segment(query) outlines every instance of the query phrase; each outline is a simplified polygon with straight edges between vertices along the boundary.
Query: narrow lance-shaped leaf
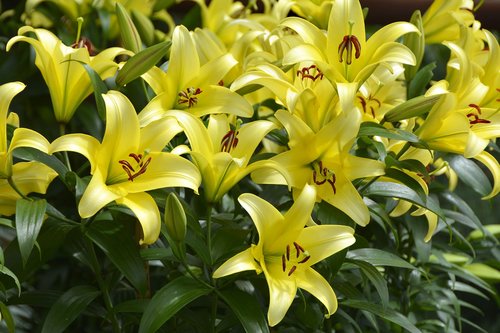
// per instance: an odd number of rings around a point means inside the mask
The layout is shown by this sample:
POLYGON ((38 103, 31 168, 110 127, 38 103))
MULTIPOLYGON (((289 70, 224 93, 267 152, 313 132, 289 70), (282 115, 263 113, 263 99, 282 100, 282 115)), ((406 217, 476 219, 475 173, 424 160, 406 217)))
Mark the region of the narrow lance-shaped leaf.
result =
POLYGON ((145 310, 140 322, 139 333, 144 333, 155 332, 169 319, 185 306, 200 297, 209 293, 212 289, 196 281, 191 278, 182 276, 172 281, 156 292, 145 310))
POLYGON ((482 196, 486 196, 492 191, 492 187, 487 177, 482 170, 477 164, 461 155, 448 155, 443 158, 448 161, 450 165, 457 174, 460 179, 467 185, 473 189, 482 196))
POLYGON ((128 83, 137 78, 146 72, 160 61, 161 58, 167 55, 171 45, 171 41, 166 41, 147 48, 141 51, 135 55, 131 57, 119 71, 116 78, 116 83, 121 86, 123 86, 128 83))
POLYGON ((144 269, 144 263, 140 257, 139 246, 123 226, 119 223, 115 223, 111 221, 94 222, 87 230, 87 236, 96 244, 100 247, 113 263, 125 276, 136 289, 144 296, 147 288, 146 283, 146 275, 144 269))
POLYGON ((378 293, 384 308, 388 306, 389 300, 389 293, 386 281, 380 272, 376 268, 376 267, 365 261, 359 260, 347 259, 346 262, 351 263, 360 268, 361 272, 367 277, 374 286, 378 293))
POLYGON ((11 313, 10 312, 9 308, 2 302, 0 302, 0 323, 2 320, 6 324, 8 332, 11 333, 15 333, 16 329, 15 328, 15 323, 11 313))
POLYGON ((92 85, 94 89, 94 95, 96 102, 97 110, 101 120, 105 121, 105 114, 106 112, 104 100, 102 94, 108 93, 108 88, 97 73, 95 72, 93 68, 86 64, 83 65, 88 74, 90 78, 92 85))
POLYGON ((408 90, 408 98, 410 99, 424 94, 426 90, 427 86, 433 77, 434 75, 433 70, 438 66, 433 62, 428 64, 419 70, 410 82, 408 90))
POLYGON ((239 320, 243 327, 247 333, 269 333, 269 328, 267 321, 260 305, 256 297, 250 295, 238 289, 233 288, 228 290, 222 290, 219 294, 221 297, 231 309, 239 320))
POLYGON ((56 333, 63 332, 85 309, 100 293, 100 292, 93 287, 81 285, 82 286, 77 286, 70 289, 63 294, 61 296, 51 308, 46 318, 42 329, 42 333, 56 333))
POLYGON ((349 251, 347 255, 348 258, 353 259, 365 261, 375 266, 386 266, 404 268, 412 269, 416 269, 416 267, 394 254, 389 252, 377 249, 371 248, 365 248, 363 249, 358 249, 349 251))
POLYGON ((16 218, 15 222, 16 226, 16 231, 22 259, 24 265, 25 265, 30 255, 43 222, 47 204, 44 199, 31 200, 25 199, 19 199, 16 203, 16 218))
POLYGON ((0 273, 6 275, 10 276, 14 281, 18 290, 18 295, 20 295, 21 291, 21 286, 19 280, 15 274, 9 269, 4 265, 2 265, 4 264, 0 265, 0 273))
POLYGON ((422 333, 419 329, 404 316, 400 313, 396 311, 389 308, 383 308, 376 304, 369 302, 361 300, 354 300, 350 299, 342 302, 341 304, 350 307, 370 312, 384 319, 392 322, 406 329, 411 333, 422 333))

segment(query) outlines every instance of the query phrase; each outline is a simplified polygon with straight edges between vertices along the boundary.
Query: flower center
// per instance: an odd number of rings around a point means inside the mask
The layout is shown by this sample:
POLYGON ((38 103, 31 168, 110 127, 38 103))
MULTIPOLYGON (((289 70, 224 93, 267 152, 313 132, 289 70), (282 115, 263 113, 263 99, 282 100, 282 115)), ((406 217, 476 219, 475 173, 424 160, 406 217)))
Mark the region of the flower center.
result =
POLYGON ((124 170, 128 176, 128 181, 132 181, 139 176, 145 173, 149 164, 151 161, 151 157, 147 157, 149 152, 145 150, 144 154, 140 154, 130 153, 128 156, 132 159, 132 163, 126 160, 120 160, 119 162, 124 170))
POLYGON ((81 37, 78 41, 78 42, 73 43, 70 47, 75 49, 82 48, 86 48, 88 52, 91 56, 95 55, 95 49, 92 43, 89 39, 85 37, 81 37))
POLYGON ((181 104, 187 104, 189 109, 190 108, 194 105, 196 105, 198 101, 198 97, 195 97, 203 92, 200 88, 198 88, 188 87, 185 91, 181 91, 178 95, 179 96, 178 103, 181 104))
POLYGON ((303 82, 305 79, 309 79, 313 81, 313 82, 317 80, 318 79, 322 80, 324 75, 323 74, 319 68, 315 65, 312 65, 308 67, 303 67, 299 70, 297 72, 297 76, 301 78, 303 82))
POLYGON ((287 275, 290 276, 295 272, 299 264, 303 264, 307 262, 311 257, 307 251, 300 245, 296 242, 293 242, 293 250, 289 243, 286 247, 285 253, 281 256, 282 262, 282 269, 284 273, 288 271, 287 275))
POLYGON ((369 113, 374 119, 376 118, 375 109, 377 109, 381 107, 381 103, 378 99, 374 98, 370 95, 367 99, 362 96, 358 95, 357 98, 359 101, 365 114, 369 113))
POLYGON ((491 121, 489 120, 480 118, 481 113, 481 109, 478 105, 474 104, 469 104, 469 107, 473 108, 472 112, 468 113, 467 116, 469 118, 469 122, 471 126, 475 124, 483 123, 491 123, 491 121))
POLYGON ((320 162, 314 162, 313 165, 313 180, 316 185, 322 185, 326 183, 330 184, 334 193, 335 195, 336 193, 336 186, 335 188, 336 177, 334 171, 329 169, 326 167, 324 167, 322 161, 318 161, 320 162))

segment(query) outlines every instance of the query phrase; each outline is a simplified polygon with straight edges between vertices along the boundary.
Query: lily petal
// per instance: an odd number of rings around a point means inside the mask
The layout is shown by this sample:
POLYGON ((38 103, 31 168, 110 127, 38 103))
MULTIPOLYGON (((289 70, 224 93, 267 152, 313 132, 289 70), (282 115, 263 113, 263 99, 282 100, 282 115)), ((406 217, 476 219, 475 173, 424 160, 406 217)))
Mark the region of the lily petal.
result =
POLYGON ((260 273, 261 269, 254 259, 252 252, 252 248, 249 248, 237 254, 226 261, 220 266, 217 269, 213 274, 213 278, 218 278, 233 274, 238 272, 250 270, 254 270, 260 273))
POLYGON ((309 268, 298 273, 296 278, 297 282, 297 287, 301 288, 309 292, 324 304, 327 310, 328 316, 336 312, 338 305, 337 298, 332 288, 325 278, 313 269, 309 268))
POLYGON ((142 227, 143 237, 139 244, 152 244, 158 239, 161 227, 161 219, 158 207, 152 197, 146 193, 133 193, 115 200, 117 204, 123 205, 131 209, 138 219, 142 227))

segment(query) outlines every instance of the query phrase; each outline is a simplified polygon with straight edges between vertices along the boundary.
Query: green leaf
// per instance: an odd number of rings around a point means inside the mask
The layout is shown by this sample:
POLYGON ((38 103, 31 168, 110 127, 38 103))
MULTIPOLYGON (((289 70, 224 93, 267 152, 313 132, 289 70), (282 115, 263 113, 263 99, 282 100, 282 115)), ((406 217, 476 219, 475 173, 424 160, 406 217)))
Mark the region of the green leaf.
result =
POLYGON ((142 48, 142 42, 139 34, 130 16, 125 8, 119 2, 115 2, 115 8, 119 27, 124 48, 132 51, 137 54, 142 48))
POLYGON ((181 276, 166 285, 155 293, 145 310, 140 322, 139 333, 145 333, 156 332, 161 326, 181 309, 185 306, 201 296, 206 295, 212 291, 212 289, 189 277, 181 276))
POLYGON ((101 120, 105 121, 106 117, 106 109, 104 100, 102 94, 108 93, 108 89, 106 85, 102 80, 99 75, 92 67, 87 64, 83 64, 84 67, 88 74, 92 84, 98 113, 101 120))
POLYGON ((392 253, 378 249, 372 248, 364 248, 362 249, 350 250, 347 254, 347 258, 352 259, 364 261, 369 263, 374 266, 386 266, 413 269, 417 268, 403 259, 396 255, 392 253))
POLYGON ((418 196, 423 200, 421 201, 426 201, 427 194, 425 192, 420 183, 403 171, 397 169, 391 168, 385 170, 385 176, 398 181, 402 183, 410 188, 418 194, 418 196))
MULTIPOLYGON (((481 222, 471 207, 461 198, 455 193, 451 192, 442 192, 441 196, 450 203, 454 205, 460 212, 469 218, 468 220, 462 220, 457 219, 457 221, 466 222, 470 221, 474 225, 468 225, 472 228, 476 227, 480 229, 486 236, 491 234, 486 230, 481 222)), ((455 217, 458 215, 452 215, 455 217)))
POLYGON ((419 116, 426 113, 430 111, 430 110, 438 100, 441 95, 424 96, 423 95, 411 99, 395 107, 385 114, 384 120, 390 122, 395 122, 419 116))
POLYGON ((387 281, 384 278, 382 274, 378 271, 376 267, 366 261, 360 260, 346 259, 346 263, 351 263, 360 268, 362 272, 371 282, 374 286, 378 293, 384 308, 388 306, 389 302, 389 293, 387 285, 387 281))
POLYGON ((42 163, 48 166, 54 170, 63 180, 65 175, 68 170, 66 166, 55 156, 49 155, 37 149, 29 147, 22 147, 14 150, 13 156, 18 158, 29 161, 37 161, 42 163))
POLYGON ((116 83, 121 86, 123 86, 128 83, 142 75, 159 62, 162 57, 166 56, 169 50, 171 45, 171 41, 166 41, 152 46, 147 48, 132 56, 118 72, 116 79, 116 83))
POLYGON ((487 177, 482 170, 477 164, 461 155, 453 155, 450 154, 443 157, 450 165, 457 174, 460 179, 467 185, 482 196, 486 196, 492 191, 492 187, 490 182, 487 177))
POLYGON ((363 194, 366 196, 379 196, 393 198, 397 198, 405 200, 422 207, 426 208, 431 211, 435 213, 445 221, 445 218, 443 213, 440 208, 438 202, 431 197, 427 197, 425 201, 412 189, 405 185, 396 183, 388 182, 375 182, 366 189, 363 194))
POLYGON ((144 313, 145 310, 150 301, 149 299, 133 299, 115 305, 113 308, 114 311, 118 313, 120 312, 127 313, 144 313))
POLYGON ((14 281, 17 287, 18 291, 18 295, 20 295, 21 291, 21 286, 19 280, 15 274, 9 269, 4 265, 2 265, 4 264, 0 265, 0 273, 11 277, 14 281))
POLYGON ((360 127, 359 131, 358 136, 378 136, 396 140, 400 140, 408 142, 419 143, 419 138, 415 134, 399 129, 388 129, 379 124, 372 122, 363 122, 360 127))
POLYGON ((146 274, 144 268, 144 263, 140 255, 138 244, 120 221, 117 222, 106 220, 104 221, 97 221, 91 224, 87 231, 86 235, 97 245, 98 245, 115 266, 119 269, 135 288, 144 296, 147 289, 146 274))
POLYGON ((15 221, 17 237, 24 267, 30 255, 43 222, 47 204, 45 199, 30 200, 26 199, 19 199, 16 203, 16 210, 15 221))
POLYGON ((10 228, 14 228, 14 225, 11 220, 4 218, 0 218, 0 226, 4 226, 10 228))
POLYGON ((248 294, 247 293, 235 288, 221 290, 219 294, 231 309, 239 320, 247 333, 269 333, 269 328, 261 306, 256 297, 248 294))
POLYGON ((2 302, 0 302, 0 322, 4 321, 7 327, 8 332, 11 333, 15 333, 16 329, 15 328, 15 323, 11 313, 10 312, 9 308, 2 302))
POLYGON ((437 66, 434 62, 428 64, 419 70, 414 77, 410 82, 408 92, 408 98, 410 99, 419 96, 424 95, 427 87, 434 74, 433 71, 437 66))
POLYGON ((388 308, 383 308, 376 304, 369 302, 361 300, 351 300, 344 300, 341 304, 349 307, 367 311, 376 315, 384 319, 392 322, 404 328, 412 333, 421 333, 421 331, 404 316, 400 313, 392 309, 388 308))
POLYGON ((45 320, 42 330, 42 333, 56 333, 63 332, 100 293, 100 292, 91 286, 80 285, 70 289, 63 294, 50 309, 45 320))

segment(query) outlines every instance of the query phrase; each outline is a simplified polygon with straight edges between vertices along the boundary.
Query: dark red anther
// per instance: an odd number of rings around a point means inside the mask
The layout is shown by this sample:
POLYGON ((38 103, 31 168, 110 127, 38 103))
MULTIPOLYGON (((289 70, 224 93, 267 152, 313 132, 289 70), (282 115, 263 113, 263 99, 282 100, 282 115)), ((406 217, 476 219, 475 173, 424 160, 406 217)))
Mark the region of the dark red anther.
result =
POLYGON ((301 264, 306 262, 312 257, 310 256, 306 256, 305 258, 298 262, 299 263, 301 264))
POLYGON ((324 75, 323 74, 319 68, 315 65, 312 65, 308 67, 303 67, 302 69, 297 71, 297 76, 301 76, 302 81, 303 80, 307 78, 308 79, 312 79, 310 80, 315 81, 318 79, 322 80, 324 75))
POLYGON ((295 271, 297 267, 294 265, 290 270, 288 274, 288 276, 292 276, 290 275, 293 274, 295 271))
POLYGON ((239 133, 239 131, 231 130, 229 130, 227 134, 225 134, 221 141, 221 151, 224 152, 228 152, 228 153, 234 148, 237 146, 239 140, 238 140, 237 136, 239 133))
POLYGON ((289 260, 290 260, 290 247, 291 246, 287 245, 286 250, 286 259, 289 260))
POLYGON ((339 44, 338 51, 339 60, 342 64, 343 60, 343 55, 345 51, 346 53, 346 62, 349 66, 352 62, 352 57, 353 49, 354 47, 355 54, 354 55, 357 60, 360 56, 361 49, 361 45, 359 41, 356 36, 352 35, 344 35, 342 42, 339 44))
POLYGON ((286 270, 286 262, 285 255, 282 255, 282 269, 284 273, 286 270))

